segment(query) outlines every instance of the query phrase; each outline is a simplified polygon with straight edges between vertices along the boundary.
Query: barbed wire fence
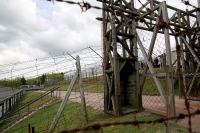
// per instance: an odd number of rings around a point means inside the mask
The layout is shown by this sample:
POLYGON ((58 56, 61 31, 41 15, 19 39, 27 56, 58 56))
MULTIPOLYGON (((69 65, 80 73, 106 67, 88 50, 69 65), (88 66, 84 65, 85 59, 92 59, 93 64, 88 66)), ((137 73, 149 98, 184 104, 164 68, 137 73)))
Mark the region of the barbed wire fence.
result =
MULTIPOLYGON (((103 80, 101 76, 102 71, 101 64, 101 59, 100 54, 94 53, 100 50, 91 50, 91 48, 86 48, 87 52, 84 53, 85 50, 81 50, 79 54, 75 52, 71 54, 65 55, 65 54, 58 56, 54 56, 35 60, 37 61, 32 60, 18 63, 1 65, 2 67, 6 67, 11 66, 11 69, 0 71, 4 74, 11 74, 10 80, 13 87, 14 85, 13 80, 14 78, 23 76, 26 74, 30 74, 29 79, 30 78, 36 78, 44 73, 52 72, 58 73, 62 71, 69 71, 65 82, 63 83, 59 82, 60 80, 58 79, 58 84, 53 86, 58 86, 62 84, 69 84, 74 75, 74 73, 76 70, 75 63, 76 61, 71 57, 76 57, 76 55, 79 55, 82 61, 81 64, 83 80, 85 80, 85 84, 84 88, 85 92, 86 104, 87 106, 92 107, 103 112, 103 80), (20 63, 24 65, 24 63, 36 63, 27 67, 20 67, 20 63), (95 87, 91 89, 90 86, 91 83, 86 83, 91 80, 95 87), (91 91, 93 93, 97 93, 99 96, 90 96, 91 91), (43 64, 38 61, 47 61, 51 60, 50 62, 43 64), (22 70, 26 71, 23 75, 17 73, 22 70), (48 71, 44 72, 43 69, 49 69, 48 71), (54 67, 51 71, 49 68, 52 68, 53 65, 54 67), (98 97, 98 100, 94 100, 97 98, 98 97), (66 65, 69 61, 70 63, 66 65), (31 74, 32 72, 35 74, 31 74), (69 80, 69 82, 66 81, 69 80)), ((192 132, 191 123, 191 117, 200 114, 199 110, 194 111, 194 113, 190 113, 190 105, 188 101, 184 90, 183 77, 180 67, 177 67, 177 72, 182 82, 180 82, 185 101, 185 106, 188 111, 188 114, 181 114, 175 117, 161 118, 149 121, 136 121, 138 120, 118 122, 117 121, 110 123, 111 122, 100 124, 92 124, 87 126, 83 126, 84 121, 82 116, 80 104, 75 104, 80 102, 80 98, 79 89, 78 85, 75 85, 69 99, 73 103, 68 102, 70 109, 67 108, 64 112, 59 122, 63 124, 57 124, 56 131, 64 130, 63 133, 68 132, 88 131, 90 130, 99 131, 103 132, 103 128, 111 126, 128 125, 138 126, 143 124, 147 124, 164 123, 170 120, 179 120, 188 117, 189 128, 189 132, 192 132), (68 115, 69 110, 73 110, 73 108, 78 112, 74 112, 77 117, 77 121, 74 120, 74 115, 70 114, 71 112, 68 115), (78 128, 81 126, 84 128, 78 128)), ((40 128, 35 127, 38 132, 47 132, 52 121, 52 117, 51 119, 50 116, 55 116, 56 110, 52 111, 52 113, 44 114, 50 109, 51 109, 50 105, 55 105, 59 106, 60 100, 53 102, 47 106, 41 114, 37 114, 40 116, 45 114, 45 117, 38 120, 39 121, 32 122, 30 117, 28 118, 29 124, 33 125, 43 120, 47 120, 46 125, 42 125, 38 126, 40 128)), ((100 7, 93 6, 86 2, 74 2, 70 1, 56 0, 59 2, 64 2, 70 4, 78 4, 83 12, 88 10, 92 8, 102 10, 108 11, 114 13, 119 16, 123 16, 131 18, 135 18, 129 15, 125 15, 121 12, 108 9, 104 9, 100 7)), ((156 46, 153 53, 153 57, 157 57, 162 55, 164 49, 160 46, 164 38, 162 35, 158 35, 156 42, 157 48, 156 46)), ((160 26, 162 28, 168 28, 172 34, 188 33, 193 34, 200 34, 194 31, 182 31, 175 29, 173 29, 160 18, 162 23, 160 26)), ((177 66, 180 66, 180 50, 179 41, 175 35, 176 44, 177 60, 177 66)), ((139 36, 146 35, 147 37, 143 38, 143 43, 147 46, 143 46, 148 50, 148 36, 150 36, 150 33, 146 33, 138 30, 139 36)), ((25 132, 21 129, 28 128, 27 123, 22 121, 17 129, 12 129, 11 132, 15 132, 18 130, 25 132)), ((144 8, 148 12, 154 13, 155 16, 160 17, 155 12, 143 5, 141 1, 138 0, 144 8)), ((192 5, 187 1, 180 0, 185 4, 191 6, 199 11, 199 8, 192 5)), ((99 112, 92 113, 92 108, 88 111, 92 119, 93 115, 99 114, 99 112)), ((150 83, 152 86, 144 87, 143 93, 145 93, 149 88, 153 88, 153 83, 150 83)), ((158 95, 157 89, 150 95, 158 95)), ((140 23, 142 26, 144 20, 140 18, 140 23)), ((166 85, 163 81, 163 86, 167 86, 166 85)), ((163 67, 162 71, 166 71, 163 67)), ((61 93, 59 97, 63 97, 61 93)), ((149 106, 152 103, 148 103, 149 106)), ((141 64, 141 69, 143 68, 141 64)), ((8 80, 7 78, 3 80, 8 80)), ((157 71, 160 71, 158 68, 157 71)), ((142 57, 141 60, 142 63, 142 57)))
MULTIPOLYGON (((101 49, 100 47, 90 47, 83 49, 76 52, 64 54, 58 56, 54 56, 33 60, 18 62, 19 64, 23 64, 23 67, 21 68, 15 64, 16 69, 12 68, 13 74, 12 78, 14 81, 16 77, 20 78, 22 74, 25 78, 29 79, 36 78, 36 79, 46 73, 47 78, 46 82, 50 81, 52 74, 58 74, 53 79, 57 81, 51 81, 50 83, 46 83, 46 87, 45 90, 35 92, 27 92, 24 98, 25 100, 28 96, 29 101, 34 100, 34 97, 44 95, 50 91, 52 92, 48 94, 53 97, 47 96, 43 97, 38 101, 40 106, 42 104, 46 105, 39 109, 35 107, 38 106, 38 102, 30 103, 30 105, 21 110, 17 112, 11 117, 4 119, 6 123, 13 121, 12 124, 4 125, 1 131, 8 132, 24 132, 28 131, 29 126, 35 126, 35 131, 42 132, 47 132, 55 114, 61 101, 58 99, 63 99, 68 88, 72 80, 75 75, 76 70, 76 62, 75 58, 78 54, 81 58, 81 62, 83 85, 85 92, 85 98, 88 114, 89 120, 91 121, 95 119, 97 115, 102 115, 103 109, 103 90, 102 63, 102 58, 100 57, 101 49), (32 121, 32 120, 35 115, 36 114, 43 117, 38 117, 38 120, 32 121), (64 79, 60 79, 60 72, 64 72, 64 79), (43 121, 45 125, 36 125, 42 121, 43 121), (51 109, 51 106, 56 106, 56 109, 51 109), (29 77, 26 77, 26 74, 29 74, 29 77), (58 87, 58 90, 54 89, 58 87), (34 112, 35 109, 38 112, 34 112), (52 110, 50 112, 47 110, 52 110), (13 127, 13 125, 17 125, 13 127), (9 128, 9 130, 5 130, 9 128)), ((61 118, 58 125, 55 127, 55 131, 59 132, 58 131, 74 127, 77 123, 82 124, 84 121, 82 117, 81 104, 81 98, 80 91, 78 83, 80 79, 76 79, 76 80, 69 98, 61 118), (68 112, 68 110, 76 111, 74 112, 68 112)), ((4 75, 8 73, 8 79, 9 77, 9 70, 1 71, 4 75)), ((18 103, 19 108, 28 103, 18 103)), ((8 69, 8 63, 4 65, 8 69)), ((3 82, 6 79, 2 79, 3 82)), ((13 85, 12 83, 7 85, 13 85)), ((31 83, 32 85, 35 81, 31 83)), ((11 66, 14 64, 10 64, 11 66)))

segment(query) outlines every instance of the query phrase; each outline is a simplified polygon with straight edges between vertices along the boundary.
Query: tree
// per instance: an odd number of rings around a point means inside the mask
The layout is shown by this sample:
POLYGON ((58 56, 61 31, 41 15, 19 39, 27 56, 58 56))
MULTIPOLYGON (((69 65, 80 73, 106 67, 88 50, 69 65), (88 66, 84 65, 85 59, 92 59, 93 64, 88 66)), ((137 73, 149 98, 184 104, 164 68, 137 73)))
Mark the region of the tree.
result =
POLYGON ((46 79, 46 74, 43 74, 41 78, 41 84, 43 85, 45 83, 46 79))
POLYGON ((91 68, 93 78, 94 80, 94 68, 91 68))
POLYGON ((61 72, 61 80, 64 80, 64 74, 65 73, 61 72))
POLYGON ((26 78, 25 80, 24 75, 21 79, 21 83, 22 85, 26 85, 26 78))

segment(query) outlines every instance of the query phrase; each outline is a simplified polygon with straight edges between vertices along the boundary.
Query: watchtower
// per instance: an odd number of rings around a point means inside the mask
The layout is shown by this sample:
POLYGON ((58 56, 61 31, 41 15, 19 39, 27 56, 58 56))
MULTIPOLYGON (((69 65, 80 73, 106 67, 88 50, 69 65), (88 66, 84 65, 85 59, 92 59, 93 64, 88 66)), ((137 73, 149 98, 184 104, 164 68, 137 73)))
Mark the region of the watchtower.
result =
MULTIPOLYGON (((134 4, 134 0, 127 1, 125 0, 96 0, 102 2, 102 8, 103 6, 102 18, 96 18, 102 22, 103 52, 104 81, 105 85, 104 94, 104 111, 113 115, 120 116, 131 111, 142 109, 142 92, 145 80, 147 77, 151 77, 155 83, 165 107, 169 108, 170 115, 175 116, 174 83, 174 73, 172 65, 171 53, 170 36, 175 36, 177 50, 177 70, 179 70, 179 74, 182 73, 180 69, 181 67, 180 60, 182 59, 183 73, 185 72, 185 62, 183 62, 185 58, 184 51, 184 47, 190 52, 185 55, 193 58, 190 60, 196 60, 200 66, 200 62, 193 51, 190 47, 192 40, 196 42, 198 40, 193 38, 197 38, 196 30, 198 30, 198 23, 196 15, 194 15, 196 9, 189 11, 183 11, 174 7, 167 5, 165 1, 161 2, 154 0, 150 0, 143 4, 142 2, 140 8, 136 8, 134 4), (156 39, 158 34, 162 34, 164 38, 163 46, 165 51, 165 72, 155 72, 155 70, 152 61, 153 55, 152 55, 156 39), (138 33, 137 29, 152 32, 148 50, 144 46, 141 37, 138 33), (139 52, 141 53, 145 62, 143 73, 140 75, 139 62, 139 52), (164 89, 160 82, 159 77, 165 77, 167 84, 167 89, 164 89), (173 10, 173 15, 169 17, 168 14, 168 10, 173 10), (190 24, 191 19, 194 19, 195 23, 190 24), (188 44, 185 38, 189 38, 190 42, 188 44), (187 31, 190 31, 195 34, 190 35, 187 31), (139 23, 143 23, 142 27, 139 23), (183 48, 181 50, 177 47, 183 48), (182 52, 182 58, 180 56, 182 52), (183 46, 184 42, 185 46, 183 46)), ((181 74, 179 80, 181 83, 181 74)), ((199 71, 199 66, 197 71, 199 71)), ((192 72, 194 72, 194 68, 192 72)))

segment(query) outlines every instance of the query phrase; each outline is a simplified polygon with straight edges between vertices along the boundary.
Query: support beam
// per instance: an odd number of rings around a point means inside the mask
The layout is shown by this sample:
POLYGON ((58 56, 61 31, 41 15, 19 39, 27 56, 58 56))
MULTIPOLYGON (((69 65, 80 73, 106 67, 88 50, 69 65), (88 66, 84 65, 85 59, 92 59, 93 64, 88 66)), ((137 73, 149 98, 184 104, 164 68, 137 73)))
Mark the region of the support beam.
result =
MULTIPOLYGON (((117 39, 116 37, 117 33, 116 35, 115 19, 115 15, 116 14, 112 13, 111 18, 112 22, 111 20, 112 35, 112 39, 113 51, 114 67, 114 79, 115 95, 115 103, 116 107, 115 108, 116 112, 116 116, 118 116, 118 117, 122 115, 121 107, 119 106, 121 106, 120 95, 120 83, 119 76, 120 78, 119 73, 119 61, 117 59, 118 56, 117 51, 117 39)), ((114 5, 114 0, 112 0, 112 5, 114 5)))
MULTIPOLYGON (((138 35, 137 34, 137 38, 138 44, 140 48, 144 58, 148 66, 151 73, 154 74, 155 72, 155 71, 151 63, 148 59, 147 54, 140 39, 138 35)), ((153 76, 154 81, 158 89, 164 103, 167 108, 166 102, 166 99, 165 94, 161 85, 160 82, 156 76, 153 76)))
MULTIPOLYGON (((169 71, 169 78, 168 82, 170 86, 168 86, 170 99, 170 108, 169 106, 170 114, 171 116, 175 116, 176 115, 175 106, 174 91, 173 73, 172 67, 171 50, 170 44, 169 33, 169 29, 165 28, 164 31, 165 39, 166 55, 167 56, 166 65, 169 66, 168 73, 169 71)), ((162 13, 163 19, 168 25, 169 20, 168 18, 168 14, 167 10, 166 1, 163 1, 162 4, 162 13)))

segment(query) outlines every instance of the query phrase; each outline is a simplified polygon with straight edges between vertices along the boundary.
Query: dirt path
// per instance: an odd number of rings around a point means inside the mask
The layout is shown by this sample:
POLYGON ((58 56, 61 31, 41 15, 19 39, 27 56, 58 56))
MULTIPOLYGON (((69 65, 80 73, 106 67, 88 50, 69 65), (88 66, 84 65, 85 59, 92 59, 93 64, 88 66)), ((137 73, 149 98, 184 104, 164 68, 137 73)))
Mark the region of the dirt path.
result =
MULTIPOLYGON (((91 93, 85 92, 84 95, 85 93, 85 98, 86 106, 89 106, 94 108, 95 109, 103 111, 103 106, 104 108, 103 101, 104 103, 103 97, 103 93, 91 93)), ((68 100, 71 101, 81 103, 81 101, 80 92, 71 92, 70 96, 68 100)), ((66 91, 62 91, 59 95, 60 98, 61 96, 61 99, 65 99, 64 98, 66 94, 66 91)), ((59 93, 57 92, 56 92, 57 94, 59 93)))
MULTIPOLYGON (((178 97, 175 98, 176 102, 176 109, 177 113, 182 113, 186 114, 188 113, 186 109, 185 108, 185 101, 183 99, 179 99, 178 97)), ((191 118, 192 128, 192 132, 195 133, 200 133, 200 127, 199 129, 200 123, 200 115, 197 115, 191 118)), ((189 104, 190 102, 190 107, 191 107, 190 109, 191 113, 192 113, 198 109, 200 109, 200 101, 191 101, 190 99, 189 104)), ((188 117, 184 119, 179 121, 178 124, 188 128, 188 117)))

